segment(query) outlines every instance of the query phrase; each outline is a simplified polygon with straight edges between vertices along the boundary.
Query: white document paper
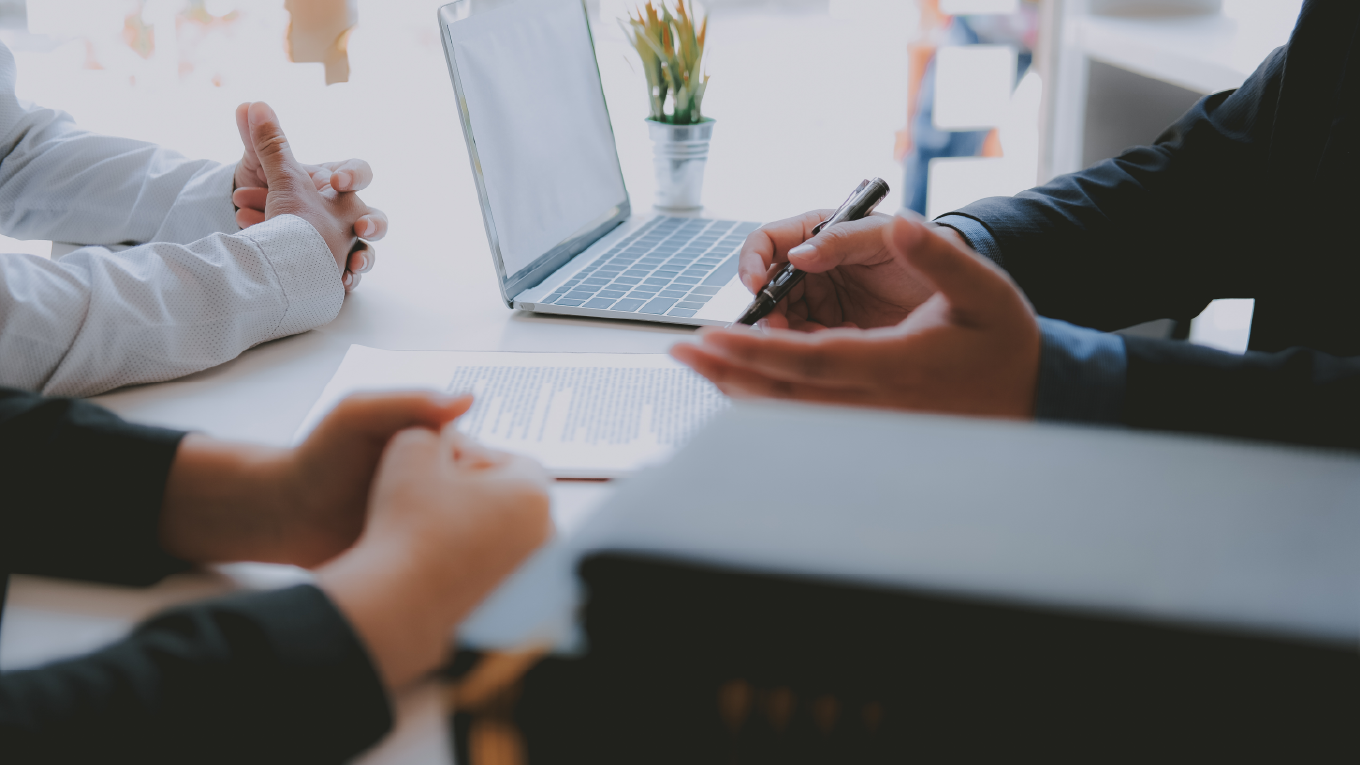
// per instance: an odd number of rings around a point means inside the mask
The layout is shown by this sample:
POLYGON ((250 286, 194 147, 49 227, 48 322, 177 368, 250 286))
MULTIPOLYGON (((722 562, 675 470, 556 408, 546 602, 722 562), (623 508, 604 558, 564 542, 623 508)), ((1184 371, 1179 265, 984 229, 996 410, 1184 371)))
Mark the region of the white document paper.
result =
POLYGON ((526 454, 541 462, 558 478, 615 478, 663 460, 728 403, 721 391, 695 373, 662 354, 538 353, 435 351, 386 351, 353 345, 299 430, 295 440, 301 441, 340 400, 355 391, 433 389, 450 393, 471 392, 477 397, 473 408, 458 421, 460 430, 494 448, 526 454))

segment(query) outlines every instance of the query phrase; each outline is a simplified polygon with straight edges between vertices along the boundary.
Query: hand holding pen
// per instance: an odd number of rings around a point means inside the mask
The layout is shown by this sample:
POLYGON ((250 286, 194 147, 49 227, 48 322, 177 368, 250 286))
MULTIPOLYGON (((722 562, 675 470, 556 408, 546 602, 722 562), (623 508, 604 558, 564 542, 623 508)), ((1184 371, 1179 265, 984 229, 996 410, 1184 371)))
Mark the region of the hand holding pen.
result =
MULTIPOLYGON (((737 324, 752 325, 766 316, 798 286, 806 276, 806 272, 800 269, 793 262, 788 262, 772 276, 766 284, 760 289, 752 303, 738 320, 737 324)), ((863 219, 889 192, 889 186, 879 178, 861 182, 841 206, 829 217, 813 227, 810 238, 814 238, 827 227, 863 219)))
POLYGON ((788 262, 808 274, 760 324, 772 329, 786 328, 804 332, 840 327, 874 328, 896 325, 934 292, 934 288, 888 249, 887 241, 894 217, 880 213, 871 214, 860 220, 824 227, 815 237, 812 232, 834 212, 824 208, 766 224, 748 236, 740 251, 739 279, 753 294, 765 287, 771 276, 788 262))

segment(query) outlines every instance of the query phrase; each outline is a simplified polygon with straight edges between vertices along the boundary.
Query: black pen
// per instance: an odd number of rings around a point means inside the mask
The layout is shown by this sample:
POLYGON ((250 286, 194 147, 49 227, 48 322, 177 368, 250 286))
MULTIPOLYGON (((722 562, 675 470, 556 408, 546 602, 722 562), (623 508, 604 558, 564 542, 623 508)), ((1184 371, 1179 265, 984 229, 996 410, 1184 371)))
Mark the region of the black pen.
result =
MULTIPOLYGON (((807 274, 787 262, 758 293, 753 301, 735 324, 753 325, 772 311, 807 274)), ((881 179, 875 178, 870 181, 863 181, 843 204, 828 218, 817 225, 812 231, 813 238, 825 228, 842 222, 858 220, 868 215, 887 194, 890 186, 881 179)))

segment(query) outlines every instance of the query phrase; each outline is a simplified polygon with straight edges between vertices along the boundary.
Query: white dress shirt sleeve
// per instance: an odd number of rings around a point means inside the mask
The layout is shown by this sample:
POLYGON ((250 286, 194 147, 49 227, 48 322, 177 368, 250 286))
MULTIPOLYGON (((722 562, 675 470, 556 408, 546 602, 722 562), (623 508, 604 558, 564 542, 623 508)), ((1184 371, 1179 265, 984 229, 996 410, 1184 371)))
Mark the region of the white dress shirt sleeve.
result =
POLYGON ((18 239, 44 239, 93 245, 131 244, 158 241, 192 242, 214 233, 237 232, 231 198, 234 166, 203 160, 192 160, 147 142, 94 134, 78 129, 68 114, 20 102, 15 95, 16 61, 8 48, 0 46, 0 231, 18 239))
POLYGON ((235 166, 187 158, 145 142, 92 134, 77 128, 67 114, 18 102, 14 93, 16 71, 14 55, 0 44, 0 232, 20 239, 47 239, 91 245, 54 260, 16 254, 0 254, 0 383, 53 395, 90 396, 124 385, 168 380, 226 362, 252 346, 328 323, 338 314, 344 295, 340 271, 325 241, 313 227, 298 217, 282 216, 242 231, 236 226, 231 196, 235 166), (139 245, 114 253, 106 246, 139 245))
POLYGON ((235 235, 215 234, 188 245, 153 243, 114 253, 102 247, 86 247, 55 261, 31 255, 0 255, 0 384, 38 391, 46 395, 89 396, 125 385, 168 380, 226 362, 256 344, 301 332, 331 321, 338 313, 344 297, 340 271, 324 240, 310 224, 294 216, 279 216, 235 235))

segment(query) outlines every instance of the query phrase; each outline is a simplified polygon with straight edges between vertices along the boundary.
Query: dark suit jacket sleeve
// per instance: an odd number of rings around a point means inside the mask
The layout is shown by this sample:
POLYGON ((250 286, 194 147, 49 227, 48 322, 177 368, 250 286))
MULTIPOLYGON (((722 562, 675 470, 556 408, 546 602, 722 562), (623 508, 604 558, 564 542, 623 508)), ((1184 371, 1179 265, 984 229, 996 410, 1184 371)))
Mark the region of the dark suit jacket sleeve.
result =
POLYGON ((66 577, 135 585, 148 584, 188 566, 161 551, 158 531, 163 489, 183 433, 129 424, 104 409, 80 400, 48 398, 0 387, 0 490, 6 499, 0 503, 0 571, 66 577))
POLYGON ((106 762, 167 763, 343 763, 375 743, 392 725, 387 698, 365 651, 341 615, 319 588, 303 586, 281 591, 245 593, 169 612, 142 624, 132 636, 95 654, 37 669, 0 675, 0 759, 7 763, 83 763, 106 762))
POLYGON ((1360 358, 1341 358, 1302 348, 1271 354, 1252 351, 1240 356, 1182 342, 1125 336, 1127 372, 1122 418, 1126 424, 1146 428, 1210 433, 1323 446, 1360 448, 1360 358))
MULTIPOLYGON (((939 219, 957 228, 1012 275, 1041 315, 1108 331, 1159 318, 1191 319, 1213 299, 1267 295, 1280 277, 1277 253, 1298 243, 1289 226, 1279 226, 1279 189, 1317 194, 1322 187, 1297 180, 1320 177, 1315 167, 1323 145, 1346 107, 1338 78, 1356 63, 1349 59, 1356 19, 1353 3, 1308 2, 1288 46, 1275 51, 1238 90, 1203 98, 1152 145, 1138 148, 1009 199, 987 198, 939 219)), ((1343 358, 1301 348, 1272 353, 1225 354, 1183 343, 1126 337, 1127 368, 1120 420, 1138 427, 1205 432, 1331 446, 1360 447, 1360 358, 1343 358)))
POLYGON ((1254 297, 1260 251, 1271 244, 1261 233, 1260 221, 1272 219, 1270 211, 1263 209, 1265 196, 1256 192, 1271 144, 1271 116, 1280 91, 1286 53, 1276 50, 1238 90, 1203 98, 1151 146, 1140 147, 1011 198, 985 198, 949 215, 963 215, 984 226, 1000 253, 1000 261, 1042 315, 1109 332, 1158 318, 1193 318, 1214 298, 1254 297))
MULTIPOLYGON (((392 724, 386 695, 364 647, 339 611, 318 588, 308 586, 273 592, 245 593, 168 612, 141 625, 131 636, 97 653, 38 669, 0 674, 0 761, 8 763, 51 762, 343 762, 377 741, 392 724)), ((159 550, 158 530, 163 488, 182 433, 131 425, 92 404, 0 389, 0 572, 19 571, 135 584, 148 583, 187 566, 159 550)))

